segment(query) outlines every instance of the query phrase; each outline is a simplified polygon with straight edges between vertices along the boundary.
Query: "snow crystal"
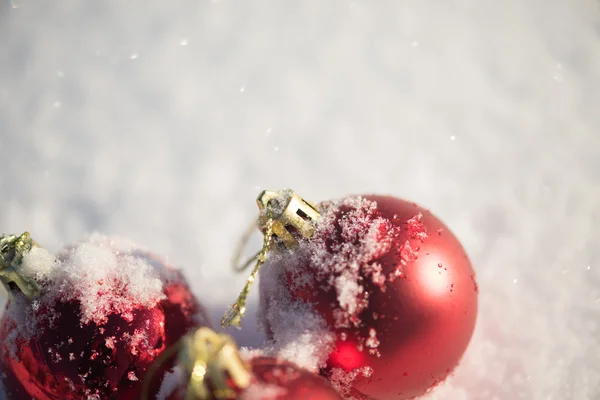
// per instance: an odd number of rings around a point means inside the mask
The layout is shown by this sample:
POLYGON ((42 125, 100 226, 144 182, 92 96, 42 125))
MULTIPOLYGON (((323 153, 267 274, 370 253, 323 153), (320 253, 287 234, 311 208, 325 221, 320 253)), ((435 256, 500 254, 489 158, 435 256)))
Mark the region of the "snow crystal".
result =
POLYGON ((127 375, 127 378, 131 381, 137 381, 139 380, 134 371, 129 371, 127 375))
POLYGON ((290 201, 294 193, 292 190, 287 189, 280 191, 278 196, 276 196, 269 200, 268 208, 261 208, 261 214, 266 215, 267 211, 272 212, 272 215, 276 217, 280 215, 284 212, 290 201))
POLYGON ((65 377, 64 378, 64 379, 67 383, 72 391, 75 391, 75 386, 73 382, 69 378, 65 377))
MULTIPOLYGON (((58 254, 58 264, 45 275, 44 292, 39 300, 48 304, 53 304, 58 301, 78 300, 81 305, 81 322, 85 324, 93 322, 101 326, 111 314, 118 313, 126 317, 136 308, 152 307, 165 297, 162 291, 162 282, 156 270, 145 260, 131 254, 139 248, 122 239, 114 239, 98 233, 58 254)), ((40 257, 36 258, 29 252, 27 260, 32 265, 47 263, 48 257, 47 252, 35 252, 40 257)))
POLYGON ((108 337, 105 339, 105 343, 106 347, 110 349, 114 349, 115 347, 115 339, 116 339, 113 335, 112 337, 108 337))
MULTIPOLYGON (((162 291, 162 281, 157 270, 147 261, 138 255, 140 248, 123 239, 110 238, 103 235, 93 234, 88 239, 68 247, 56 256, 41 248, 34 248, 23 255, 22 273, 35 278, 43 285, 44 289, 39 297, 32 302, 21 296, 12 296, 10 306, 6 309, 7 316, 14 321, 20 321, 18 328, 9 330, 7 338, 7 348, 13 356, 17 354, 16 344, 19 338, 28 340, 38 332, 37 324, 43 322, 33 315, 41 312, 45 321, 51 326, 56 317, 53 312, 54 306, 57 302, 79 301, 80 305, 80 323, 85 324, 92 322, 101 325, 106 322, 109 315, 117 313, 126 318, 137 308, 154 306, 165 297, 162 291)), ((148 347, 147 338, 137 331, 132 337, 128 338, 131 352, 135 354, 141 346, 148 347)), ((61 361, 57 352, 50 358, 55 362, 61 361)), ((107 346, 114 345, 114 338, 107 338, 107 346)))
POLYGON ((22 261, 19 267, 19 273, 26 277, 32 278, 36 280, 41 280, 47 278, 51 273, 56 263, 56 257, 46 249, 39 247, 32 247, 29 251, 24 253, 22 261))
MULTIPOLYGON (((301 240, 299 248, 293 250, 294 254, 288 254, 289 250, 274 251, 261 269, 261 317, 268 323, 270 340, 265 351, 293 362, 311 371, 324 367, 336 339, 332 328, 357 328, 362 326, 360 315, 368 304, 368 297, 364 285, 365 279, 369 279, 381 290, 385 289, 385 277, 382 273, 382 267, 374 261, 390 251, 393 243, 394 228, 389 220, 380 216, 375 202, 362 197, 349 197, 342 200, 325 203, 321 207, 321 218, 317 221, 314 234, 310 240, 301 240), (321 287, 320 294, 332 292, 331 303, 327 304, 334 326, 328 326, 325 316, 315 310, 311 297, 315 286, 321 287)), ((372 355, 379 356, 377 332, 369 328, 368 333, 357 346, 372 355)), ((423 231, 420 216, 418 215, 408 222, 410 235, 417 239, 422 238, 423 231)), ((349 371, 350 380, 369 371, 349 371)), ((342 382, 339 370, 337 376, 338 383, 342 382)), ((339 338, 345 340, 345 333, 339 338)))
POLYGON ((127 345, 130 353, 135 356, 136 355, 147 352, 152 353, 152 345, 148 341, 147 332, 136 329, 132 335, 127 332, 123 333, 123 338, 127 345))
POLYGON ((284 270, 275 265, 267 264, 263 266, 260 283, 263 296, 261 302, 268 303, 269 307, 262 307, 260 312, 264 313, 261 317, 269 322, 273 336, 262 351, 266 355, 275 355, 283 359, 289 360, 302 367, 315 371, 320 367, 324 366, 328 354, 332 348, 335 336, 328 328, 325 320, 315 312, 309 304, 294 300, 292 294, 282 280, 285 279, 284 270))
POLYGON ((260 357, 265 356, 265 351, 262 349, 258 348, 240 347, 239 350, 240 357, 245 360, 249 360, 256 357, 260 357))
POLYGON ((334 285, 337 289, 339 306, 349 314, 353 315, 357 312, 358 304, 356 301, 363 292, 364 288, 359 283, 354 275, 351 271, 344 271, 341 275, 335 278, 334 285))
POLYGON ((356 317, 367 306, 362 280, 368 275, 372 281, 379 282, 378 286, 384 291, 380 266, 372 264, 377 258, 390 251, 393 241, 393 229, 390 221, 378 215, 376 202, 359 196, 345 198, 341 200, 324 203, 321 218, 316 225, 314 236, 308 241, 302 241, 300 253, 304 252, 310 257, 310 265, 316 270, 308 272, 320 278, 319 285, 331 285, 335 290, 339 308, 335 310, 336 318, 336 327, 348 327, 357 323, 356 317), (331 245, 329 237, 339 235, 339 240, 331 245))
POLYGON ((378 340, 376 330, 370 327, 369 332, 369 337, 366 339, 365 344, 368 349, 369 353, 369 354, 374 355, 379 357, 380 355, 378 348, 380 344, 380 341, 378 340))
POLYGON ((332 386, 347 400, 364 400, 364 395, 354 395, 351 385, 357 377, 363 376, 361 377, 369 378, 373 373, 373 369, 369 367, 364 367, 360 368, 356 368, 349 372, 339 368, 332 368, 329 380, 332 386))

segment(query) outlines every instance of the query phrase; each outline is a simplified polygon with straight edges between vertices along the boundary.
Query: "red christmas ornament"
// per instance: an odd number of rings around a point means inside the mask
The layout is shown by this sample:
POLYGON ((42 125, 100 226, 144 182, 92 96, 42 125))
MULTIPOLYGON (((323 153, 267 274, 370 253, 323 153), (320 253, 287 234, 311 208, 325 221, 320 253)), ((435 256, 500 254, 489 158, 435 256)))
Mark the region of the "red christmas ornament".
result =
MULTIPOLYGON (((139 398, 146 371, 156 358, 193 328, 210 324, 207 315, 190 290, 182 274, 150 253, 128 245, 121 246, 112 239, 97 235, 55 257, 46 251, 37 247, 27 234, 20 236, 6 236, 0 239, 1 252, 0 277, 9 291, 9 299, 0 323, 0 369, 2 382, 10 399, 64 400, 87 399, 132 399, 139 398)), ((152 385, 152 392, 157 394, 164 373, 172 368, 172 363, 164 363, 152 385)))
POLYGON ((247 397, 258 400, 341 400, 341 396, 322 378, 303 369, 290 362, 268 357, 258 357, 250 360, 251 368, 254 378, 254 385, 257 385, 252 391, 258 394, 264 390, 265 394, 261 396, 252 395, 247 397), (270 388, 272 394, 267 394, 270 388))
POLYGON ((340 396, 326 380, 290 362, 271 357, 252 356, 247 360, 241 357, 232 339, 225 334, 218 334, 206 328, 200 328, 194 335, 190 335, 183 342, 183 349, 180 354, 180 365, 184 367, 186 378, 179 387, 176 395, 169 399, 222 400, 342 400, 340 396))
POLYGON ((393 197, 372 195, 351 197, 314 206, 289 191, 278 192, 263 192, 259 198, 262 231, 276 235, 273 246, 272 255, 261 272, 261 315, 268 334, 276 342, 289 328, 288 310, 293 302, 310 304, 333 334, 332 342, 322 348, 330 355, 317 367, 348 396, 352 392, 375 400, 408 399, 420 395, 444 380, 457 365, 470 340, 476 322, 478 290, 473 269, 461 244, 445 225, 428 211, 414 204, 393 197))

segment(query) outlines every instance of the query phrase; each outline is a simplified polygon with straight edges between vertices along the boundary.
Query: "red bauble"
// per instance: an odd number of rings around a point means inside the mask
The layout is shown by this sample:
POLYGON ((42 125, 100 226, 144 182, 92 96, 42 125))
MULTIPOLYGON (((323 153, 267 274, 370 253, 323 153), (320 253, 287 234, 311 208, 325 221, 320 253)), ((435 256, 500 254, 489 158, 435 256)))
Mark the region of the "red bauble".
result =
POLYGON ((290 362, 280 360, 268 357, 256 357, 251 359, 250 363, 253 376, 253 380, 250 387, 241 394, 242 399, 246 400, 341 400, 340 395, 336 391, 326 380, 303 369, 290 362))
MULTIPOLYGON (((0 323, 0 369, 2 382, 11 400, 29 399, 46 400, 105 399, 138 399, 147 369, 158 356, 193 328, 210 324, 207 315, 192 293, 181 273, 150 253, 132 248, 114 248, 111 240, 101 236, 93 236, 91 242, 68 250, 52 265, 52 272, 41 277, 38 281, 42 293, 37 298, 29 299, 13 284, 9 285, 10 297, 0 323), (136 285, 147 285, 149 289, 135 288, 136 285), (107 273, 97 272, 100 267, 106 268, 107 273), (67 265, 71 267, 65 272, 59 270, 67 265)), ((174 366, 171 362, 163 365, 152 384, 152 393, 157 393, 164 373, 174 366)))
POLYGON ((469 343, 476 322, 478 290, 473 269, 461 244, 445 225, 428 211, 414 204, 393 197, 370 195, 321 204, 321 215, 312 238, 301 240, 298 248, 273 255, 261 272, 261 280, 279 282, 279 286, 261 283, 262 320, 273 339, 287 326, 276 319, 283 311, 272 309, 285 303, 276 301, 281 291, 289 291, 294 299, 310 303, 335 334, 333 349, 321 371, 335 382, 355 376, 347 390, 378 400, 408 399, 422 394, 446 378, 458 363, 469 343))

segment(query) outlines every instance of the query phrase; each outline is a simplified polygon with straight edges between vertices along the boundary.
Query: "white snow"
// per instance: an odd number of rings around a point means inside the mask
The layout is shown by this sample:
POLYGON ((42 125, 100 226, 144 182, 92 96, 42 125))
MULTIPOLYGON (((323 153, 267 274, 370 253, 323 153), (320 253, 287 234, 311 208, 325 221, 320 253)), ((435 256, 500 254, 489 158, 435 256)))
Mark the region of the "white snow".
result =
MULTIPOLYGON (((144 307, 151 308, 164 298, 162 283, 157 270, 138 254, 143 248, 134 245, 128 241, 99 234, 93 234, 86 239, 69 246, 55 256, 45 249, 34 248, 24 254, 20 271, 27 276, 35 277, 43 288, 41 295, 30 304, 21 297, 14 297, 15 305, 9 309, 13 319, 20 322, 18 329, 10 331, 9 336, 13 338, 17 335, 26 339, 30 338, 38 332, 37 323, 52 325, 54 317, 53 311, 57 302, 80 301, 80 323, 85 324, 93 322, 101 326, 111 314, 117 313, 132 319, 134 310, 144 307), (41 307, 46 310, 43 314, 44 321, 39 321, 33 314, 41 307)), ((148 347, 147 338, 143 332, 136 331, 133 335, 125 334, 132 354, 136 354, 141 346, 148 347)), ((60 355, 49 348, 50 356, 56 362, 60 361, 60 355)), ((11 354, 16 354, 15 340, 9 340, 11 354)), ((110 348, 114 338, 106 338, 107 344, 110 348)))
POLYGON ((134 371, 129 371, 127 376, 130 381, 137 381, 139 380, 136 375, 134 371))
MULTIPOLYGON (((272 251, 260 273, 261 300, 259 314, 267 322, 268 351, 279 357, 294 362, 312 372, 324 367, 336 339, 336 331, 344 332, 346 328, 362 327, 361 314, 368 306, 369 302, 362 278, 371 278, 381 291, 385 290, 385 276, 381 275, 381 265, 372 265, 373 261, 391 251, 395 230, 390 220, 381 216, 377 209, 377 203, 359 196, 351 196, 338 200, 326 202, 319 207, 320 217, 315 226, 315 232, 309 240, 300 240, 298 247, 291 251, 277 248, 272 251), (322 303, 327 299, 310 297, 314 293, 331 293, 333 297, 327 305, 332 317, 332 325, 328 326, 325 318, 311 305, 317 300, 322 303), (304 293, 309 297, 301 298, 295 294, 299 292, 304 293)), ((380 356, 379 347, 380 343, 375 329, 367 326, 369 332, 359 337, 359 341, 356 346, 375 356, 380 356)), ((405 223, 410 237, 424 239, 427 233, 419 212, 405 223)), ((364 371, 351 371, 346 378, 342 378, 338 370, 335 375, 336 386, 343 392, 342 387, 364 371)), ((403 244, 400 251, 402 261, 412 261, 405 253, 407 244, 403 244)), ((396 277, 391 275, 388 280, 393 281, 396 277)), ((409 249, 410 256, 417 254, 409 249)))
POLYGON ((355 400, 353 394, 350 389, 352 382, 359 376, 370 377, 374 371, 369 367, 363 367, 361 368, 357 368, 349 372, 346 371, 340 368, 336 368, 332 369, 331 374, 330 381, 332 385, 345 399, 350 400, 355 400))
POLYGON ((277 264, 267 263, 262 267, 260 283, 261 291, 264 295, 260 302, 269 304, 268 308, 262 306, 260 311, 263 318, 268 321, 272 328, 273 338, 263 345, 263 354, 282 358, 293 362, 299 366, 312 371, 317 371, 319 367, 324 367, 328 355, 333 346, 335 336, 328 328, 324 319, 315 312, 310 305, 296 300, 285 283, 286 271, 277 264))
MULTIPOLYGON (((181 1, 178 6, 159 0, 67 2, 18 1, 18 9, 5 2, 0 3, 0 230, 9 234, 26 231, 51 252, 93 230, 129 237, 182 266, 197 293, 217 321, 248 278, 243 274, 235 277, 228 267, 239 236, 258 213, 254 200, 260 189, 291 188, 313 202, 361 193, 391 194, 413 200, 435 212, 463 242, 475 266, 480 289, 479 318, 473 341, 455 377, 428 396, 426 400, 499 400, 596 399, 600 397, 600 165, 600 43, 598 39, 599 4, 586 0, 426 1, 374 2, 344 0, 288 2, 181 1)), ((231 330, 241 345, 259 345, 262 340, 251 320, 257 307, 256 289, 242 331, 231 330)))
POLYGON ((46 249, 39 247, 33 247, 31 250, 23 254, 23 258, 20 266, 19 267, 19 273, 24 276, 33 278, 37 281, 48 277, 51 273, 54 266, 55 266, 56 260, 55 256, 46 249))
POLYGON ((159 400, 166 400, 168 396, 172 394, 180 385, 184 380, 184 372, 182 368, 176 365, 172 370, 165 373, 161 386, 157 394, 156 399, 159 400))
MULTIPOLYGON (((87 240, 80 242, 58 254, 59 265, 54 266, 46 276, 45 292, 39 301, 53 304, 57 301, 79 300, 81 304, 81 322, 86 324, 92 321, 101 326, 110 314, 117 313, 132 318, 132 311, 137 308, 146 307, 150 308, 166 297, 162 292, 162 282, 157 272, 147 261, 134 254, 139 248, 132 246, 99 234, 93 234, 87 240)), ((33 266, 47 261, 47 253, 39 252, 42 257, 38 263, 29 255, 28 260, 33 266)))
MULTIPOLYGON (((293 255, 283 254, 269 260, 270 268, 265 268, 261 276, 265 279, 269 271, 282 271, 276 274, 294 274, 291 290, 306 288, 306 284, 334 288, 338 306, 333 309, 337 329, 356 325, 358 315, 368 304, 361 281, 362 276, 369 276, 376 282, 381 280, 381 271, 375 266, 369 265, 376 259, 391 250, 393 230, 390 221, 376 215, 376 203, 361 197, 350 196, 339 200, 326 202, 322 206, 321 217, 316 225, 313 237, 300 243, 300 249, 295 251, 293 255), (329 239, 338 229, 341 238, 330 245, 329 239), (306 271, 302 268, 298 268, 298 264, 309 263, 313 269, 306 271), (317 278, 311 282, 313 276, 317 278), (339 223, 339 229, 335 226, 339 223)), ((275 295, 279 295, 283 287, 291 285, 285 280, 272 290, 275 295)), ((282 324, 283 328, 288 324, 282 324)))

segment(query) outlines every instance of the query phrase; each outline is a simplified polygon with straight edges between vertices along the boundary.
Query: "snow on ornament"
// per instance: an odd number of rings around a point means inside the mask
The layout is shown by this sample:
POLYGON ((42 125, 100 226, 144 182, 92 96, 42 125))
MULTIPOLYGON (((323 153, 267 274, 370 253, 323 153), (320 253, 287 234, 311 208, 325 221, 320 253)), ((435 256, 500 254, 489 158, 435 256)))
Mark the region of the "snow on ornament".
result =
MULTIPOLYGON (((193 400, 341 400, 340 394, 323 378, 297 366, 293 363, 276 358, 261 355, 259 351, 239 350, 232 338, 224 334, 218 334, 208 328, 199 328, 195 333, 187 335, 172 350, 178 352, 178 364, 184 373, 179 374, 179 384, 172 387, 171 392, 164 392, 164 399, 171 400, 182 399, 193 400)), ((142 400, 149 399, 145 393, 142 400)), ((160 365, 160 359, 155 366, 160 365)))
POLYGON ((301 365, 326 376, 346 398, 383 400, 406 399, 421 395, 446 379, 459 362, 470 340, 476 321, 478 289, 471 264, 461 244, 445 225, 430 212, 413 203, 389 196, 368 195, 348 197, 315 205, 302 199, 291 190, 277 192, 264 191, 257 199, 260 210, 258 226, 265 236, 264 245, 252 274, 240 297, 223 319, 222 324, 238 326, 244 312, 247 293, 260 268, 260 317, 268 338, 270 351, 283 357, 301 361, 301 365))
MULTIPOLYGON (((26 233, 20 236, 3 236, 0 240, 0 278, 9 293, 8 303, 0 321, 0 378, 10 400, 132 399, 139 398, 145 374, 155 359, 193 328, 210 325, 207 315, 190 290, 181 272, 151 253, 129 242, 97 234, 55 255, 40 247, 26 233)), ((152 387, 154 393, 158 392, 163 376, 171 370, 172 364, 164 363, 152 387)))

